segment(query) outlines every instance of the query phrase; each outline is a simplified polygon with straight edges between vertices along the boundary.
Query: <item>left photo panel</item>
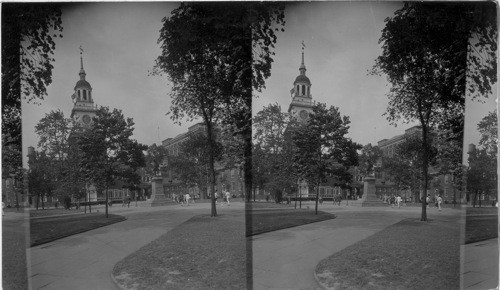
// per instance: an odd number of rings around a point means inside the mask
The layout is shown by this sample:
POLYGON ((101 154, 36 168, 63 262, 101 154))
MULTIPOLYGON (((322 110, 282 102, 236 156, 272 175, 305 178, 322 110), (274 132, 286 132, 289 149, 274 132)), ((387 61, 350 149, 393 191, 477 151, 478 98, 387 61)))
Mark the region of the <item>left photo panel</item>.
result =
POLYGON ((262 89, 270 73, 276 29, 283 21, 283 8, 279 5, 220 3, 2 3, 2 242, 3 252, 2 285, 4 289, 189 289, 252 288, 251 246, 246 240, 246 201, 250 199, 252 187, 252 93, 262 89))

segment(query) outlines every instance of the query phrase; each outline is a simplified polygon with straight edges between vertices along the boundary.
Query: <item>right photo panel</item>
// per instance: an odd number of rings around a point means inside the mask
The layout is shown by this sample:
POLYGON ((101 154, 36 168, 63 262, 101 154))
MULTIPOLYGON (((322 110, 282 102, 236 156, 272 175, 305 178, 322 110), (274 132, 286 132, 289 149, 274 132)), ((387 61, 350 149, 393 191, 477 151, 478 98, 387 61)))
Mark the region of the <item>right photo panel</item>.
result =
POLYGON ((284 2, 269 4, 270 17, 265 17, 252 31, 253 46, 254 92, 252 102, 252 189, 246 205, 246 228, 249 289, 498 289, 499 273, 498 218, 498 171, 497 64, 498 30, 496 5, 490 2, 391 2, 284 2))

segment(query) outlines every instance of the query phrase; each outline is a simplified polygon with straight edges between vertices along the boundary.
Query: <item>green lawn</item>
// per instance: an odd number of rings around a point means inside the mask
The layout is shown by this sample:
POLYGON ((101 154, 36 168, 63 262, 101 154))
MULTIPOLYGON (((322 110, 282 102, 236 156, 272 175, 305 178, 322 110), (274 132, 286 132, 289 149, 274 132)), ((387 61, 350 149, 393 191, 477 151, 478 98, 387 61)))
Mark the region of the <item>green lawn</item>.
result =
POLYGON ((406 219, 387 228, 364 240, 350 246, 321 261, 315 269, 319 282, 331 289, 459 289, 460 283, 460 226, 458 220, 434 220, 427 222, 422 222, 417 219, 406 219))
POLYGON ((294 203, 286 204, 286 202, 281 203, 277 203, 273 201, 265 202, 266 201, 261 201, 259 202, 252 202, 246 203, 246 209, 250 210, 254 209, 273 208, 292 208, 294 207, 294 203))
POLYGON ((498 237, 498 208, 494 207, 480 207, 482 208, 476 207, 477 208, 468 207, 467 211, 465 227, 465 244, 477 242, 484 240, 498 237))
POLYGON ((215 218, 205 215, 194 217, 124 259, 115 265, 113 272, 114 279, 122 289, 245 289, 247 285, 246 271, 247 267, 246 259, 247 255, 246 240, 244 233, 245 220, 243 214, 222 214, 215 218))
POLYGON ((30 245, 34 246, 50 242, 58 239, 104 226, 125 220, 126 218, 118 215, 110 214, 107 219, 103 213, 93 213, 85 215, 81 214, 66 216, 62 216, 38 218, 30 220, 30 245))
POLYGON ((320 211, 319 210, 317 216, 314 210, 304 209, 264 209, 260 210, 257 209, 247 212, 247 236, 250 236, 278 230, 326 220, 335 218, 336 216, 332 214, 320 211))

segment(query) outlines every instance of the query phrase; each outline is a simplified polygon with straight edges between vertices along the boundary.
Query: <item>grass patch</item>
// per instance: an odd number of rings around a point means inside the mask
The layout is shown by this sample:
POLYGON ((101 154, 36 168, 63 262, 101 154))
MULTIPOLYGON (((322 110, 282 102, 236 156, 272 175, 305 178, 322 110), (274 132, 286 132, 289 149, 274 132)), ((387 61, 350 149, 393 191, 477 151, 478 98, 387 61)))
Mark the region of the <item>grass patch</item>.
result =
POLYGON ((313 210, 301 209, 280 209, 274 210, 270 210, 256 210, 250 211, 249 215, 247 215, 247 236, 250 236, 278 230, 302 225, 327 220, 337 217, 334 215, 326 212, 318 211, 317 216, 313 210))
POLYGON ((498 237, 498 215, 493 215, 491 216, 477 216, 473 217, 467 216, 466 218, 465 235, 465 239, 464 243, 467 244, 481 241, 498 237))
POLYGON ((122 289, 246 289, 246 240, 244 234, 244 215, 222 214, 215 218, 206 215, 196 216, 185 222, 116 264, 113 270, 114 279, 122 289))
POLYGON ((293 208, 294 206, 293 202, 289 204, 286 204, 286 202, 281 203, 271 202, 250 202, 246 204, 246 208, 250 210, 255 209, 277 208, 293 208))
POLYGON ((406 219, 387 228, 321 261, 316 268, 316 275, 321 284, 329 288, 338 289, 458 289, 460 281, 460 227, 458 221, 443 221, 435 220, 427 222, 422 222, 417 219, 406 219))
POLYGON ((65 237, 80 233, 115 223, 126 220, 126 218, 118 215, 110 214, 107 219, 103 213, 94 213, 96 214, 60 216, 32 219, 30 221, 30 245, 34 246, 46 243, 65 237))
MULTIPOLYGON (((29 210, 30 217, 44 217, 49 216, 64 215, 68 215, 80 213, 84 213, 84 207, 80 207, 79 209, 75 209, 67 210, 61 207, 57 208, 53 208, 39 209, 38 210, 34 209, 29 210)), ((89 212, 89 210, 87 207, 87 212, 89 212)), ((92 212, 95 212, 94 208, 92 212)))

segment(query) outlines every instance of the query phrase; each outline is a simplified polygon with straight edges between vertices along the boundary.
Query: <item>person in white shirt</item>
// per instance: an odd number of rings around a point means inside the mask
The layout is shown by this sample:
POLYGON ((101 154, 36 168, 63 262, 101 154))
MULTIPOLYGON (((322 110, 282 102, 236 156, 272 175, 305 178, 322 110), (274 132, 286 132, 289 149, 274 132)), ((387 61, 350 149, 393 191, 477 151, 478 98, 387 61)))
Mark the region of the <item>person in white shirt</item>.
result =
POLYGON ((230 200, 229 202, 230 196, 230 195, 229 191, 226 191, 225 194, 226 199, 228 207, 230 204, 230 200))
POLYGON ((441 210, 442 196, 441 198, 440 194, 437 198, 438 208, 440 212, 441 210))
POLYGON ((189 201, 191 197, 190 196, 188 192, 186 195, 185 193, 185 197, 186 205, 189 206, 189 201))
POLYGON ((398 195, 396 198, 396 200, 398 208, 400 208, 400 207, 402 200, 401 196, 398 195))

